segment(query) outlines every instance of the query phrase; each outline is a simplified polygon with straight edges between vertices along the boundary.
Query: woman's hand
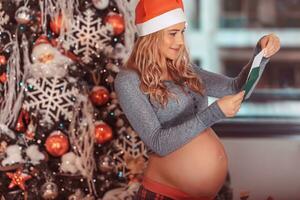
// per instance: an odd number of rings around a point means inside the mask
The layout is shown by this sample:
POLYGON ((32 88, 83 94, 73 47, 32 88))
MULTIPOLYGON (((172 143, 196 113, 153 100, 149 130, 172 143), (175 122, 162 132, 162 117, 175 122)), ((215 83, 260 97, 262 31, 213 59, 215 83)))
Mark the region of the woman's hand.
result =
POLYGON ((217 101, 218 104, 220 108, 227 118, 228 117, 234 117, 239 110, 245 93, 245 91, 242 91, 234 95, 230 95, 226 96, 223 97, 218 100, 217 101))
POLYGON ((272 56, 279 51, 280 47, 280 39, 276 35, 272 33, 272 34, 267 35, 260 39, 260 43, 261 49, 265 49, 264 51, 264 55, 267 59, 268 58, 272 56))

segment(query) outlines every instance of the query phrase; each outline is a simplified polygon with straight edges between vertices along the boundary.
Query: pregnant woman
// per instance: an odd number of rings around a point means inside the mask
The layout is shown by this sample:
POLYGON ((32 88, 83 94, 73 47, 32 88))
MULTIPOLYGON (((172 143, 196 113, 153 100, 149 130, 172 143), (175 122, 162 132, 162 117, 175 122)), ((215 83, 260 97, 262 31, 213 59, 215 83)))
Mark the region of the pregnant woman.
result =
MULTIPOLYGON (((138 32, 138 37, 131 55, 125 66, 118 74, 115 81, 115 87, 121 107, 133 128, 152 152, 149 156, 149 162, 144 174, 144 179, 135 199, 157 199, 161 200, 168 199, 179 199, 194 200, 214 199, 224 182, 227 172, 227 158, 223 146, 215 132, 210 127, 218 121, 227 117, 233 117, 239 110, 244 94, 242 87, 246 80, 251 64, 246 65, 235 79, 206 71, 192 64, 184 41, 184 33, 186 26, 186 21, 181 0, 140 0, 136 8, 136 24, 138 32), (208 96, 220 98, 208 106, 208 96)), ((273 55, 279 50, 280 44, 277 36, 270 34, 260 39, 254 52, 254 56, 264 48, 264 56, 263 65, 267 63, 268 58, 273 55)), ((199 51, 207 51, 199 47, 199 51)))

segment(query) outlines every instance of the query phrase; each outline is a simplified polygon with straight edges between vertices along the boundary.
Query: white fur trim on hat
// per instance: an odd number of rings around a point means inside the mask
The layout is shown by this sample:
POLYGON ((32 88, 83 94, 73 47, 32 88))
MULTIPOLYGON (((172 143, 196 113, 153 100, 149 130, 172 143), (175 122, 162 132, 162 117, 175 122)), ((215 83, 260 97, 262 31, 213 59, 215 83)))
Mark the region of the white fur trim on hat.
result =
POLYGON ((147 21, 143 23, 136 24, 137 29, 138 31, 138 35, 140 36, 144 36, 158 31, 168 27, 182 22, 186 22, 186 17, 182 9, 180 8, 176 8, 178 9, 175 9, 160 15, 147 21))

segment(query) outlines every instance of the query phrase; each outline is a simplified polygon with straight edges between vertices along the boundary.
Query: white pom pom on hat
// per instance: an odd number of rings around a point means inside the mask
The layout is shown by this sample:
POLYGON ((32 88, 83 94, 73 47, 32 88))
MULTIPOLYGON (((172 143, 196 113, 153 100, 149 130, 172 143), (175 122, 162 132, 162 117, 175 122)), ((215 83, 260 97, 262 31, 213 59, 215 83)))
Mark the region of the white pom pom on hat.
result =
POLYGON ((186 22, 186 17, 184 13, 184 9, 182 0, 140 0, 137 5, 135 11, 135 22, 139 36, 144 36, 153 33, 171 26, 182 22, 186 22))

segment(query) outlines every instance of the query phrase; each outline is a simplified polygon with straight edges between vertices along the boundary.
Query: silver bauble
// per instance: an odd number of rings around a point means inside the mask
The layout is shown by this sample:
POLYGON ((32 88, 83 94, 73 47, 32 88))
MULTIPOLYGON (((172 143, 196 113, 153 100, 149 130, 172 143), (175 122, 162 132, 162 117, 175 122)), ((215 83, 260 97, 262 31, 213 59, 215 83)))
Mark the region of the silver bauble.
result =
POLYGON ((58 195, 58 188, 56 184, 52 182, 46 182, 46 183, 42 185, 41 190, 41 196, 46 200, 50 200, 55 199, 58 195))
POLYGON ((98 165, 101 172, 110 172, 114 169, 115 165, 114 160, 112 159, 113 158, 107 155, 103 155, 105 156, 101 156, 99 159, 99 163, 98 165))
POLYGON ((15 16, 15 20, 20 24, 26 24, 30 22, 31 18, 31 12, 29 8, 24 6, 21 7, 16 11, 15 16))
POLYGON ((79 189, 77 189, 74 194, 70 195, 68 198, 68 200, 82 200, 84 196, 84 193, 79 189))
POLYGON ((103 10, 107 8, 109 4, 109 0, 92 0, 93 5, 98 9, 101 10, 103 10))

